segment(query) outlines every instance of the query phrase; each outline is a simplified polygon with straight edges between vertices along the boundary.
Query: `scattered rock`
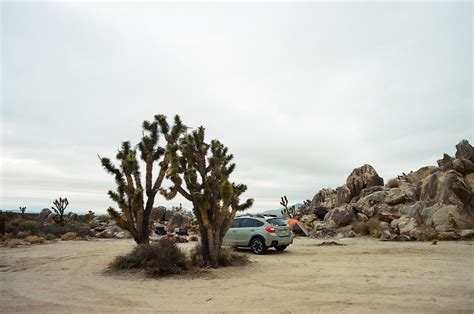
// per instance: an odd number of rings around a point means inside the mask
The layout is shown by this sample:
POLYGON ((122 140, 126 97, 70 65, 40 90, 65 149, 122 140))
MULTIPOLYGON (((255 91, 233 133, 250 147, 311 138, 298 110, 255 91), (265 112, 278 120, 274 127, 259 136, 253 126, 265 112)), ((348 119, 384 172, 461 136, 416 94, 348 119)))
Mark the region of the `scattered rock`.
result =
POLYGON ((463 239, 474 239, 474 230, 472 229, 462 229, 464 230, 460 230, 459 234, 462 240, 463 239))
POLYGON ((347 246, 344 244, 333 241, 325 241, 316 245, 319 246, 347 246))
POLYGON ((339 206, 350 202, 352 198, 351 190, 346 186, 348 185, 344 185, 342 186, 337 188, 336 191, 336 206, 339 206))
POLYGON ((44 220, 44 219, 48 218, 48 216, 53 212, 49 209, 47 208, 43 208, 45 209, 42 209, 39 215, 40 219, 44 220))
POLYGON ((385 198, 386 198, 387 192, 383 191, 378 191, 373 193, 366 196, 360 198, 357 202, 355 206, 355 208, 358 212, 362 212, 364 214, 369 217, 372 217, 376 212, 376 205, 380 204, 380 203, 384 202, 385 198))
POLYGON ((353 197, 358 196, 362 190, 362 189, 370 187, 379 186, 384 186, 383 178, 379 177, 376 171, 371 165, 366 164, 358 168, 355 168, 346 180, 346 184, 350 191, 353 197))
POLYGON ((346 204, 339 207, 337 207, 332 210, 328 212, 324 218, 324 222, 330 222, 330 221, 334 222, 336 228, 341 227, 342 227, 349 224, 356 219, 356 215, 352 209, 352 207, 346 204))
POLYGON ((337 197, 336 192, 335 190, 327 188, 322 188, 313 198, 311 204, 311 206, 318 208, 331 208, 335 207, 337 202, 336 197, 337 197))
POLYGON ((395 205, 404 202, 406 198, 405 193, 404 193, 398 188, 391 188, 385 198, 385 203, 392 205, 395 205))

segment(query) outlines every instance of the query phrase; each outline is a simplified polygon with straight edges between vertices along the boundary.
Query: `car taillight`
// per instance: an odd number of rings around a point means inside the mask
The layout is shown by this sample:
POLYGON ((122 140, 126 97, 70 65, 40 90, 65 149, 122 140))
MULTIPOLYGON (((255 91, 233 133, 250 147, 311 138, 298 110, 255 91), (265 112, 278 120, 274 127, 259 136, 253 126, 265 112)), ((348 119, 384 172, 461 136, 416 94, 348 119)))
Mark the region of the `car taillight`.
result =
POLYGON ((270 233, 275 233, 275 228, 271 226, 267 226, 266 228, 265 226, 265 230, 270 233))

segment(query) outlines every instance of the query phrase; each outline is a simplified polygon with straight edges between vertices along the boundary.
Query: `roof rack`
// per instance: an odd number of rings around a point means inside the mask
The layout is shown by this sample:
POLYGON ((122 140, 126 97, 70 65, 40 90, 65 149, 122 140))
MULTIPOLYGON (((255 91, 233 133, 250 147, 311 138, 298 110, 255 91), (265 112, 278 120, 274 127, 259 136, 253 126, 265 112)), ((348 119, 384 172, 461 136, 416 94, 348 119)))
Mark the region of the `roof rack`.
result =
POLYGON ((246 213, 248 214, 244 214, 242 215, 236 216, 236 218, 245 217, 253 217, 264 218, 264 215, 258 214, 254 214, 246 213))

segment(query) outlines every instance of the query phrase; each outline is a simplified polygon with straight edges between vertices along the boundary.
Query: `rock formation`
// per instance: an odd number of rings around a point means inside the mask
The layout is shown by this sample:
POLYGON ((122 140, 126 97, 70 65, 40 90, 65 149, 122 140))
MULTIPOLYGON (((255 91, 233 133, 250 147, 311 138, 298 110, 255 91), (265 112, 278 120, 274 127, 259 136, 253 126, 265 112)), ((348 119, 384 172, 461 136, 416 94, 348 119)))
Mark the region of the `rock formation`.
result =
POLYGON ((305 222, 309 227, 314 226, 315 236, 332 235, 338 232, 354 232, 350 227, 353 222, 366 222, 378 229, 377 235, 384 240, 404 240, 411 239, 426 240, 436 237, 440 239, 452 239, 474 237, 474 149, 467 140, 463 140, 456 145, 456 152, 454 157, 444 154, 443 158, 437 161, 438 166, 426 166, 388 181, 386 187, 383 180, 372 166, 367 164, 353 170, 347 179, 345 184, 335 189, 325 188, 316 193, 310 205, 301 210, 300 217, 304 214, 305 222))

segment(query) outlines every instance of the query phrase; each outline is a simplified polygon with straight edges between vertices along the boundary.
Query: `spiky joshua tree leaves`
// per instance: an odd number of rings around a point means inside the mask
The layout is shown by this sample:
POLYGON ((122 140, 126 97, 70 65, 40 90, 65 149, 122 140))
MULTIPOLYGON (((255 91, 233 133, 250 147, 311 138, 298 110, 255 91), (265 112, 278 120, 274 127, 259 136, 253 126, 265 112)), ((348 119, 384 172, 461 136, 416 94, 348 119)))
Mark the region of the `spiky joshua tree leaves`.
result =
POLYGON ((129 141, 123 142, 116 156, 119 165, 115 166, 109 158, 99 156, 102 165, 107 172, 114 176, 117 187, 116 191, 109 190, 108 194, 117 205, 121 212, 112 207, 108 208, 108 213, 122 229, 129 231, 137 244, 144 244, 149 243, 149 231, 150 216, 156 195, 160 189, 171 161, 170 149, 175 147, 180 136, 185 132, 186 128, 182 123, 179 116, 175 116, 174 124, 171 128, 164 115, 155 115, 154 121, 143 121, 143 136, 136 148, 132 148, 129 141), (142 184, 139 158, 145 163, 145 187, 142 184), (161 136, 167 141, 164 147, 158 145, 161 136), (154 166, 158 164, 158 173, 155 179, 153 176, 154 166), (137 148, 139 153, 137 157, 137 148))
POLYGON ((253 205, 253 199, 248 199, 244 202, 240 203, 240 197, 248 188, 244 185, 231 182, 229 177, 235 168, 235 164, 231 162, 233 155, 228 153, 228 148, 217 140, 213 140, 210 144, 205 142, 205 130, 202 126, 188 134, 184 135, 179 142, 171 151, 172 158, 170 167, 166 176, 173 182, 173 186, 166 190, 162 189, 162 194, 171 200, 178 192, 193 204, 193 211, 199 225, 201 235, 203 260, 207 266, 218 267, 218 259, 220 252, 223 238, 238 211, 244 211, 253 205))
POLYGON ((53 205, 55 206, 51 207, 56 215, 55 218, 55 222, 60 225, 63 226, 64 224, 64 214, 65 210, 69 204, 69 203, 66 197, 64 199, 60 197, 61 198, 57 199, 53 202, 53 205))

